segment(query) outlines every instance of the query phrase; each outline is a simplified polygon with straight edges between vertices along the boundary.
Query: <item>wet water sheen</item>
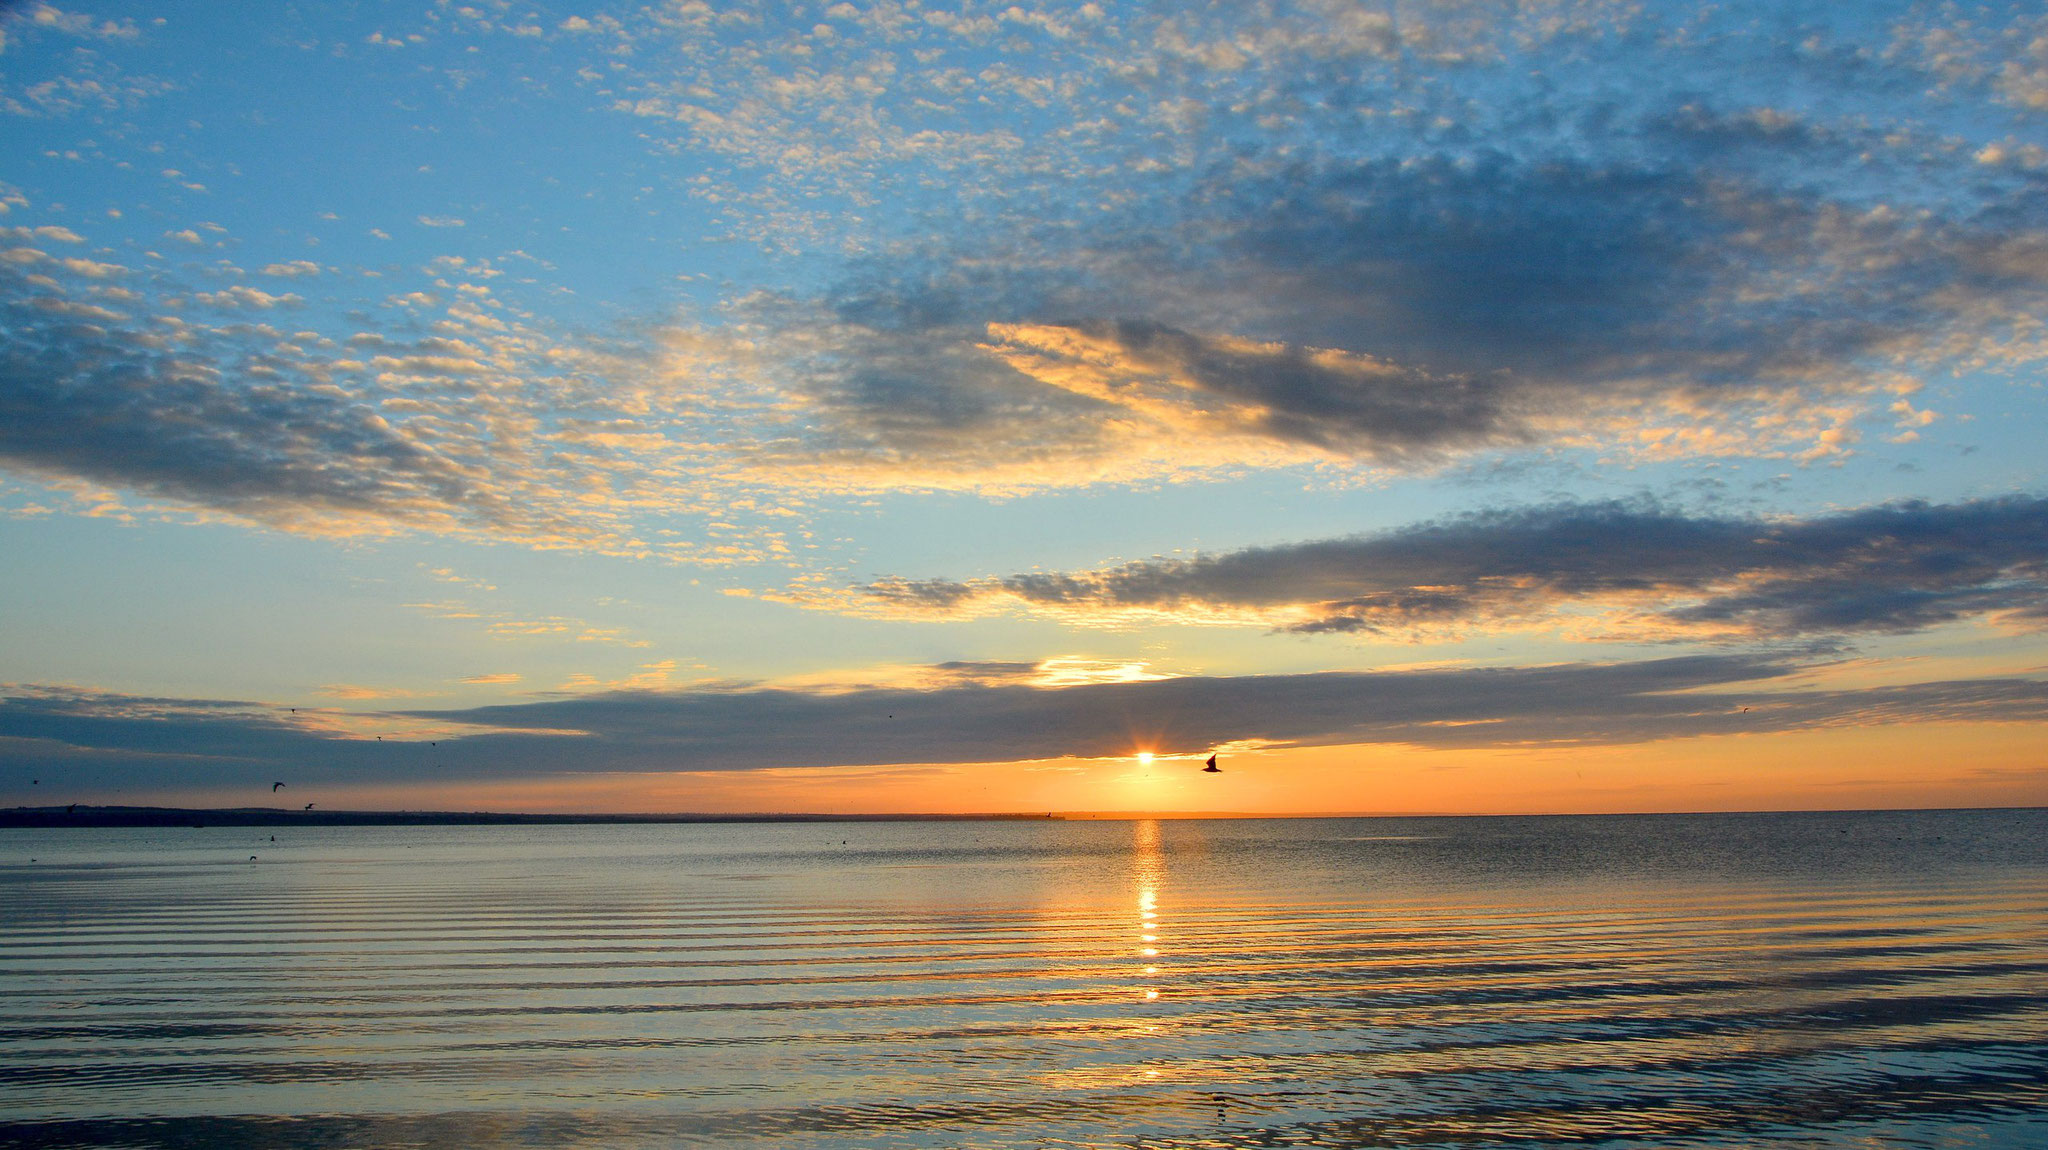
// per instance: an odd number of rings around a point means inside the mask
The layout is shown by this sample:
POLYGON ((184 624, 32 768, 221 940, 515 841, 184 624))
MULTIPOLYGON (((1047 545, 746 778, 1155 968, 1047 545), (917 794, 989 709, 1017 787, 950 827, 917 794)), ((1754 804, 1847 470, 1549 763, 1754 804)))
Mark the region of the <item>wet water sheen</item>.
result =
POLYGON ((267 829, 0 831, 0 1145, 31 1147, 1103 1147, 1601 1145, 1605 1146, 2048 1147, 2048 811, 1593 818, 346 828, 267 829))

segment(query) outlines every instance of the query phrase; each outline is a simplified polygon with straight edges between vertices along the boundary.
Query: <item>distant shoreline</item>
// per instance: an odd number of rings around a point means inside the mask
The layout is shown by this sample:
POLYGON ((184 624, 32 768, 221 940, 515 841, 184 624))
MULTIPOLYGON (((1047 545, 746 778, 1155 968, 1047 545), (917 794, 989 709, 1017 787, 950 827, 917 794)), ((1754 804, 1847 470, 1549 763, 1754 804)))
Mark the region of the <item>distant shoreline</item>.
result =
POLYGON ((941 821, 1046 821, 1059 819, 1054 814, 894 814, 718 813, 600 814, 495 812, 304 810, 277 808, 203 809, 77 805, 52 807, 0 809, 0 828, 110 827, 389 826, 551 825, 941 821))
POLYGON ((1991 810, 2045 810, 2039 806, 1928 808, 1820 808, 1761 811, 1570 812, 1503 814, 1424 812, 1303 814, 1299 813, 1061 811, 1042 813, 558 813, 341 810, 298 810, 283 808, 190 808, 78 805, 74 806, 0 808, 0 830, 30 828, 184 828, 274 826, 442 826, 746 824, 862 822, 1063 822, 1159 820, 1361 818, 1369 819, 1616 818, 1657 818, 1681 816, 1892 815, 1931 811, 1991 810))

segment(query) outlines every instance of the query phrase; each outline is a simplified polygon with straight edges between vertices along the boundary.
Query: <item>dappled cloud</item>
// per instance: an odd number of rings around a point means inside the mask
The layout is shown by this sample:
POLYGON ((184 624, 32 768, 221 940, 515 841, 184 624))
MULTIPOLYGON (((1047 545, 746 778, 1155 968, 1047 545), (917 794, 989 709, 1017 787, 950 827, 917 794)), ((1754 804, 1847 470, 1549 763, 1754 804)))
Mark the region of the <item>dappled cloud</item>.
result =
MULTIPOLYGON (((524 251, 482 247, 493 205, 394 204, 386 223, 439 246, 409 267, 347 263, 263 246, 189 206, 136 233, 7 191, 0 249, 0 466, 58 489, 82 483, 127 505, 335 536, 422 533, 717 565, 798 564, 818 513, 887 492, 962 491, 1001 496, 1318 469, 1347 482, 1522 452, 1576 453, 1622 464, 1744 457, 1815 463, 1914 437, 1943 414, 1924 384, 1954 370, 2015 371, 2048 356, 2044 166, 2027 158, 2041 67, 2036 19, 1968 25, 1922 8, 1812 13, 1793 52, 1777 24, 1727 12, 1581 2, 1514 10, 1447 2, 1402 11, 1322 1, 1259 7, 831 5, 803 21, 691 3, 630 12, 519 16, 469 6, 389 25, 345 47, 389 81, 385 56, 430 48, 525 64, 555 60, 581 114, 633 127, 650 181, 640 195, 691 197, 715 248, 666 247, 640 275, 731 282, 689 300, 649 293, 564 321, 552 309, 579 290, 524 251), (714 245, 731 240, 767 254, 729 274, 714 245)), ((48 89, 9 79, 17 115, 112 116, 79 85, 116 82, 107 61, 49 57, 48 89)), ((10 36, 109 40, 146 54, 148 35, 38 7, 10 36)), ((152 168, 190 196, 211 195, 188 166, 152 168)), ((528 78, 529 96, 559 111, 560 90, 528 78)), ((458 92, 473 75, 420 72, 458 92)))

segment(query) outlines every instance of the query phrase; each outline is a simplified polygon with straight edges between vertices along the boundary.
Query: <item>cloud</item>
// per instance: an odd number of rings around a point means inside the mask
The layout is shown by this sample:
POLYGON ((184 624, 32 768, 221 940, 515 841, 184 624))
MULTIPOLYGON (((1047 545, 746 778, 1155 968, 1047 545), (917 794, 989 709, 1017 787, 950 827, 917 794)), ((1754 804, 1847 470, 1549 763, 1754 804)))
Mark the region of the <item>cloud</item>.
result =
POLYGON ((138 41, 141 31, 131 19, 98 19, 82 13, 67 12, 47 4, 28 4, 7 0, 0 2, 0 54, 8 53, 17 40, 26 47, 59 35, 100 42, 92 49, 51 44, 41 60, 25 60, 0 79, 0 113, 25 117, 68 116, 79 112, 133 110, 146 100, 172 90, 174 86, 156 78, 129 76, 112 60, 120 41, 138 41))
POLYGON ((10 299, 8 329, 0 338, 0 462, 35 474, 75 476, 156 496, 199 503, 272 523, 324 512, 331 528, 344 529, 364 516, 418 521, 507 518, 466 467, 384 419, 373 406, 334 388, 310 387, 263 372, 247 372, 251 357, 231 340, 196 327, 114 327, 128 317, 102 308, 88 320, 34 306, 49 296, 10 299))
POLYGON ((774 597, 808 606, 909 618, 960 618, 1015 610, 1088 623, 1177 622, 1263 626, 1304 633, 1353 632, 1407 637, 1471 628, 1566 627, 1586 637, 1772 640, 1843 634, 1908 632, 1975 617, 2029 630, 2048 626, 2048 499, 2016 496, 1951 504, 1898 503, 1809 518, 1751 519, 1689 515, 1643 503, 1562 504, 1480 514, 1383 533, 1180 559, 1151 559, 1095 571, 1022 574, 965 581, 889 578, 836 593, 801 590, 774 597))
POLYGON ((1034 662, 987 660, 953 660, 936 664, 869 667, 856 672, 830 671, 779 679, 777 687, 827 694, 888 690, 926 691, 967 686, 1021 686, 1047 688, 1162 680, 1171 676, 1154 671, 1143 661, 1109 660, 1062 656, 1034 662))
POLYGON ((195 290, 158 256, 110 288, 111 264, 55 258, 36 245, 87 242, 68 228, 5 228, 0 254, 0 467, 64 490, 90 485, 154 513, 230 517, 294 532, 336 535, 426 531, 547 548, 575 548, 712 565, 773 561, 790 553, 792 500, 773 472, 747 462, 754 438, 776 432, 771 399, 756 403, 667 375, 660 358, 631 340, 565 340, 528 313, 438 283, 439 274, 496 275, 485 261, 435 262, 418 290, 379 279, 387 299, 337 320, 325 307, 230 280, 242 274, 226 264, 206 271, 206 290, 195 290))
POLYGON ((29 27, 39 31, 59 32, 81 38, 109 40, 133 40, 139 33, 133 21, 126 19, 95 20, 91 15, 77 12, 67 12, 47 3, 24 4, 23 18, 29 27))
MULTIPOLYGON (((518 615, 503 610, 481 607, 462 600, 406 603, 407 607, 444 619, 477 621, 489 636, 499 639, 548 639, 617 644, 629 647, 645 647, 653 645, 651 640, 634 638, 623 628, 598 626, 580 617, 555 615, 538 617, 518 615)), ((487 679, 463 681, 500 681, 487 679)))
MULTIPOLYGON (((732 362, 807 409, 761 448, 761 466, 811 486, 1033 490, 1318 462, 1417 470, 1472 452, 1562 446, 1645 460, 1744 454, 1811 461, 1851 453, 1868 423, 1942 367, 2036 363, 2044 352, 2033 320, 2048 303, 2042 182, 2022 171, 1983 172, 1970 132, 2006 132, 1995 59, 1939 94, 1911 52, 1890 53, 1932 16, 1901 12, 1891 25, 1815 14, 1797 45, 1742 17, 1580 7, 1482 20, 1461 5, 1335 20, 1322 6, 1276 5, 1252 20, 1228 6, 1117 15, 1099 34, 1129 66, 1112 72, 1080 66, 1060 40, 1032 59, 1063 97, 1047 128, 1011 152, 959 165, 981 180, 939 174, 960 143, 935 126, 930 157, 893 157, 949 195, 909 236, 872 236, 874 252, 817 299, 735 311, 747 352, 732 362)), ((633 113, 690 125, 684 135, 761 167, 813 159, 771 182, 782 205, 796 189, 852 195, 909 181, 883 158, 903 121, 955 103, 923 89, 940 67, 879 67, 930 29, 870 29, 834 74, 745 36, 688 45, 703 65, 685 116, 674 79, 640 78, 667 94, 633 113), (849 114, 829 125, 789 126, 817 100, 849 114), (857 127, 870 135, 865 151, 811 138, 857 127)), ((2033 65, 2022 19, 2004 33, 1974 32, 1975 51, 2033 65)))
MULTIPOLYGON (((841 345, 859 368, 809 378, 825 417, 853 413, 882 450, 914 456, 959 449, 959 439, 1020 444, 1019 453, 1142 455, 1198 435, 1214 446, 1200 458, 1239 460, 1238 442, 1266 440, 1277 450, 1400 468, 1427 467, 1457 453, 1537 444, 1591 446, 1646 457, 1734 454, 1810 458, 1846 450, 1857 418, 1873 415, 1916 387, 1911 373, 1964 356, 1983 362, 2037 359, 2029 318, 2048 302, 2048 277, 2033 254, 2048 248, 2031 192, 1976 216, 1912 215, 1703 168, 1439 155, 1299 165, 1253 179, 1222 177, 1151 219, 1124 220, 1061 257, 1090 271, 1084 282, 1022 262, 1003 271, 860 283, 837 302, 840 319, 870 324, 861 344, 841 345), (1095 424, 1060 440, 1042 414, 1062 392, 1096 403, 1095 424), (1048 389, 1040 398, 1013 379, 1010 404, 989 406, 985 356, 1048 389), (918 371, 886 370, 887 390, 867 385, 893 350, 928 347, 918 371), (929 413, 974 416, 935 424, 929 413)), ((962 251, 951 262, 978 265, 980 252, 962 251)))
POLYGON ((244 285, 234 285, 216 292, 200 292, 194 294, 193 300, 204 306, 228 310, 236 309, 267 310, 278 307, 293 307, 303 303, 303 299, 294 293, 272 294, 244 285))
POLYGON ((369 700, 430 697, 432 693, 392 687, 380 687, 338 683, 325 685, 320 689, 322 694, 329 697, 353 701, 365 701, 369 700))
MULTIPOLYGON (((1250 180, 1226 180, 1207 192, 1218 208, 1193 214, 1190 223, 1223 238, 1203 248, 1213 288, 1195 302, 1253 332, 1297 346, 1339 348, 1429 373, 1418 392, 1455 378, 1486 385, 1491 402, 1474 410, 1476 425, 1520 429, 1589 423, 1588 404, 1624 399, 1711 408, 1789 392, 1816 397, 1883 386, 1890 364, 1946 354, 1949 335, 1996 340, 2000 323, 2037 305, 2048 278, 2021 266, 2048 234, 2019 223, 2033 212, 1991 213, 1960 203, 1915 216, 1863 202, 1846 187, 1783 184, 1711 159, 1652 153, 1653 159, 1424 155, 1300 166, 1250 180)), ((1337 379, 1303 379, 1291 389, 1258 388, 1273 409, 1368 432, 1388 422, 1321 405, 1356 390, 1337 379)), ((1445 433, 1426 422, 1392 434, 1425 447, 1445 433)), ((1247 374, 1218 363, 1208 373, 1221 383, 1247 374)), ((2032 203, 2038 192, 2015 189, 2010 208, 2032 203)))
POLYGON ((69 688, 10 685, 0 700, 0 756, 23 765, 124 765, 146 767, 149 756, 166 756, 166 765, 215 760, 258 773, 305 745, 310 737, 262 706, 249 702, 133 696, 69 688))
MULTIPOLYGON (((928 21, 889 6, 818 15, 832 33, 692 8, 597 20, 549 50, 606 54, 585 76, 655 141, 692 156, 688 186, 721 229, 791 254, 794 288, 749 284, 685 322, 640 316, 603 335, 568 336, 500 301, 522 293, 473 258, 433 260, 424 283, 377 276, 381 321, 344 330, 327 305, 238 283, 182 288, 163 259, 122 276, 135 307, 79 287, 102 262, 61 265, 27 241, 10 290, 16 369, 33 377, 7 449, 14 466, 277 524, 308 523, 341 507, 356 530, 431 530, 720 563, 786 562, 791 543, 768 523, 718 513, 906 490, 970 490, 993 495, 1320 467, 1335 475, 1426 470, 1472 454, 1573 448, 1628 462, 1727 455, 1812 460, 1846 455, 1873 429, 1904 440, 1929 416, 1906 397, 1945 368, 2014 368, 2048 355, 2036 318, 2048 307, 2048 183, 2025 162, 2010 67, 2036 67, 2026 20, 1979 26, 1960 49, 1935 52, 1940 15, 1903 11, 1894 22, 1818 12, 1798 32, 1723 12, 1434 6, 1402 16, 1284 4, 1026 12, 928 21), (95 365, 154 346, 157 376, 212 381, 171 408, 139 388, 97 433, 108 390, 95 365), (258 325, 285 314, 346 351, 256 349, 258 325), (264 387, 275 419, 247 410, 264 387), (169 442, 131 450, 153 425, 169 442)), ((311 261, 255 258, 263 274, 351 288, 311 261)), ((165 238, 203 245, 210 235, 166 221, 165 238)), ((435 35, 486 34, 466 16, 435 35)))
POLYGON ((1987 679, 1828 690, 1797 682, 1802 665, 1760 657, 1694 656, 1632 663, 1090 682, 1066 687, 956 680, 927 688, 627 690, 509 705, 356 717, 357 726, 378 722, 409 737, 371 738, 361 730, 337 730, 247 702, 148 699, 61 688, 11 688, 0 702, 0 763, 47 770, 91 768, 98 776, 151 786, 264 785, 286 769, 294 781, 354 782, 554 775, 1014 761, 1206 752, 1217 747, 1394 744, 1441 749, 1624 744, 1716 734, 1916 722, 2048 722, 2048 684, 2029 679, 1987 679))
MULTIPOLYGON (((391 302, 382 325, 366 314, 340 333, 270 327, 280 311, 308 324, 300 298, 231 283, 206 291, 185 290, 160 266, 134 274, 147 291, 107 291, 99 263, 52 260, 37 248, 31 260, 0 263, 0 466, 62 488, 85 483, 135 497, 151 507, 217 513, 290 531, 335 535, 430 531, 528 544, 736 563, 770 554, 784 525, 763 525, 751 536, 731 519, 744 516, 745 496, 677 481, 679 475, 716 473, 721 455, 703 452, 698 437, 671 445, 659 433, 639 438, 611 435, 605 419, 631 388, 591 387, 594 374, 616 379, 639 370, 629 355, 562 345, 492 303, 413 292, 391 302), (648 541, 636 516, 718 518, 727 527, 690 532, 687 519, 648 541)), ((13 229, 33 238, 71 242, 53 229, 13 229)))
POLYGON ((81 244, 85 242, 84 238, 69 228, 55 225, 43 225, 32 227, 12 227, 0 228, 0 238, 18 242, 41 241, 45 240, 70 244, 81 244))
POLYGON ((1265 438, 1334 455, 1354 455, 1388 463, 1440 450, 1526 443, 1532 436, 1507 409, 1510 390, 1497 378, 1457 374, 1436 376, 1368 354, 1183 331, 1147 321, 1106 320, 1064 325, 991 324, 990 349, 1029 377, 1094 398, 1122 418, 1144 417, 1173 441, 1265 438))

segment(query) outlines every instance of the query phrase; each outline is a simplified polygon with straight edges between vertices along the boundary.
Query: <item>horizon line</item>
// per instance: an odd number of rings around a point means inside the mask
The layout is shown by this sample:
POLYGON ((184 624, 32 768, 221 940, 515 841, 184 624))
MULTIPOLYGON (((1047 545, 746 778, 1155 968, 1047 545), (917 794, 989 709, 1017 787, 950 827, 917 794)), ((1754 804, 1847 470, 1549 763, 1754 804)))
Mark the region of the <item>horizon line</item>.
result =
POLYGON ((0 808, 0 829, 149 827, 283 825, 490 825, 545 824, 565 825, 805 822, 1079 821, 1129 821, 1148 820, 1201 821, 1278 819, 1483 818, 1612 818, 1715 815, 1748 816, 1791 814, 1889 814, 1943 811, 1993 811, 2048 810, 2048 805, 1869 807, 1711 810, 1492 812, 1241 812, 1207 811, 892 812, 616 812, 363 809, 298 810, 274 807, 179 807, 67 804, 55 806, 0 808))

